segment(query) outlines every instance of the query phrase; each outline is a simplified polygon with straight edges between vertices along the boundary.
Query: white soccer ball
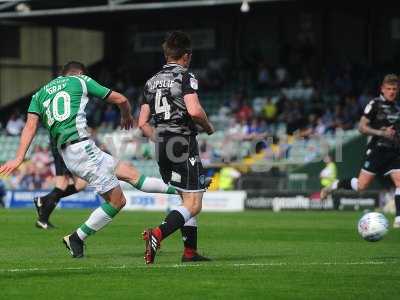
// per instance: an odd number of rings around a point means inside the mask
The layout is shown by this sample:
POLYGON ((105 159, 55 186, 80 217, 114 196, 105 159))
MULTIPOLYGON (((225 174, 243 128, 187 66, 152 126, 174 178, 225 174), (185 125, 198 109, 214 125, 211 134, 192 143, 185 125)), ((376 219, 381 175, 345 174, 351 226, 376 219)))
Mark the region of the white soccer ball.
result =
POLYGON ((375 242, 381 240, 388 230, 389 226, 389 222, 383 214, 375 212, 365 214, 359 221, 358 224, 358 231, 362 238, 366 240, 371 242, 375 242))

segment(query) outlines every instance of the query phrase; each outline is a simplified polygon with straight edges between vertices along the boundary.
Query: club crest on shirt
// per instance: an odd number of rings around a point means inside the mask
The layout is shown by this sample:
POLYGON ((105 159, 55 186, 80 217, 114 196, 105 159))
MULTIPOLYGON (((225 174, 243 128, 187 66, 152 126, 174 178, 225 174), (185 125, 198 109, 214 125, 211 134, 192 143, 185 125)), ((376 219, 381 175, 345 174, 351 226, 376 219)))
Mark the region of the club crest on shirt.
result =
POLYGON ((205 175, 201 175, 199 178, 199 181, 201 185, 204 185, 205 183, 205 177, 206 179, 205 175))
POLYGON ((198 83, 197 79, 196 79, 192 77, 190 79, 190 86, 195 90, 199 89, 198 88, 198 83))

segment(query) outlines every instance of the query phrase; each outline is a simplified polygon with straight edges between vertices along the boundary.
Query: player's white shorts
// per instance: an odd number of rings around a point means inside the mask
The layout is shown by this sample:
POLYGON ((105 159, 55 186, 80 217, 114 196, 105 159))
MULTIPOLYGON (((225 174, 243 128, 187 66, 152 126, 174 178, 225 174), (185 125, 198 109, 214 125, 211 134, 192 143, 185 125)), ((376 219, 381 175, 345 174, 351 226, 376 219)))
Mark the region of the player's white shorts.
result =
POLYGON ((118 161, 108 154, 99 149, 92 140, 87 140, 75 144, 71 144, 61 151, 63 159, 67 167, 71 172, 72 174, 82 178, 95 188, 99 194, 103 194, 118 186, 119 182, 115 174, 115 169, 118 163, 118 161))

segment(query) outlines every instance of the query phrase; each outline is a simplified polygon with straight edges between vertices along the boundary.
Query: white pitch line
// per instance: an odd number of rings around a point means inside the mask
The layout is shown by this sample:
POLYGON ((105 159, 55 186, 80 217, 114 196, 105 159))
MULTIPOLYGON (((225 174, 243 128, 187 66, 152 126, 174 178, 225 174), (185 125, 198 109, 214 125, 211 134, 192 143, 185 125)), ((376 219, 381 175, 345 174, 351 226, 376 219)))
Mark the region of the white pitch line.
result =
POLYGON ((238 268, 243 267, 268 267, 291 266, 325 266, 348 265, 379 265, 398 264, 398 261, 362 261, 358 262, 320 262, 298 263, 277 262, 267 263, 245 263, 223 264, 212 264, 208 263, 196 264, 185 264, 163 265, 153 265, 149 266, 143 265, 136 265, 128 266, 124 265, 118 266, 103 266, 83 267, 50 268, 24 268, 4 269, 0 269, 0 273, 13 273, 36 272, 47 272, 70 271, 79 271, 102 270, 109 270, 114 269, 118 270, 125 269, 145 269, 158 268, 163 269, 195 268, 230 267, 238 268))

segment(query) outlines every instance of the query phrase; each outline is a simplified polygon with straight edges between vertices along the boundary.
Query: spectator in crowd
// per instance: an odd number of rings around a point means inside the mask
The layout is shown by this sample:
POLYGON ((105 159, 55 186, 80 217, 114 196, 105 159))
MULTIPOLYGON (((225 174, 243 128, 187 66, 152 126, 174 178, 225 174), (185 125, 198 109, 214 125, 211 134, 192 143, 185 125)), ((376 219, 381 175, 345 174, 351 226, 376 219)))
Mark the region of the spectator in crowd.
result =
POLYGON ((265 158, 267 159, 278 160, 282 158, 284 154, 282 150, 283 150, 280 144, 280 142, 279 138, 275 135, 268 139, 270 142, 268 146, 265 150, 265 158))
POLYGON ((327 125, 323 122, 323 118, 322 117, 318 117, 316 123, 316 125, 314 129, 314 134, 319 137, 324 135, 327 131, 327 125))
POLYGON ((21 170, 15 170, 14 172, 10 174, 8 178, 5 180, 7 183, 10 189, 19 189, 20 187, 19 183, 20 183, 21 180, 23 175, 21 170))
POLYGON ((210 121, 214 124, 219 128, 229 128, 229 127, 231 123, 232 116, 231 115, 231 111, 229 107, 224 105, 220 107, 217 114, 214 114, 210 116, 210 121))
POLYGON ((280 121, 286 123, 286 133, 289 135, 293 135, 301 126, 303 122, 303 113, 300 105, 299 102, 295 101, 286 101, 284 111, 280 116, 280 121))
POLYGON ((255 117, 261 117, 263 114, 263 109, 266 103, 266 98, 264 97, 256 97, 252 102, 252 106, 253 112, 255 117))
POLYGON ((333 183, 337 178, 337 168, 335 163, 330 155, 326 155, 324 158, 325 167, 324 168, 320 173, 320 178, 321 186, 322 188, 331 186, 333 183))
POLYGON ((25 125, 25 123, 23 119, 18 112, 14 112, 11 116, 7 123, 6 127, 6 131, 8 135, 14 136, 18 136, 22 133, 21 132, 25 125))
POLYGON ((308 122, 305 123, 301 125, 304 125, 300 128, 298 135, 299 137, 307 139, 315 135, 315 130, 317 126, 317 116, 314 114, 310 114, 308 117, 308 122))
POLYGON ((321 121, 322 123, 325 127, 325 133, 334 131, 335 127, 334 126, 334 115, 331 108, 328 107, 325 111, 321 118, 321 121))
POLYGON ((233 117, 230 121, 230 125, 227 131, 227 135, 230 139, 239 140, 243 139, 245 138, 248 131, 247 127, 248 127, 245 120, 240 120, 242 121, 238 122, 233 117))
POLYGON ((252 117, 253 113, 252 109, 248 103, 249 102, 243 101, 245 102, 242 102, 237 113, 236 112, 236 117, 239 122, 245 121, 246 123, 252 117))
POLYGON ((42 187, 42 179, 38 171, 33 163, 29 163, 26 167, 26 172, 19 183, 20 188, 30 190, 34 190, 41 189, 42 187))
POLYGON ((246 135, 247 133, 247 139, 252 140, 256 140, 263 139, 265 136, 267 129, 266 122, 260 118, 253 118, 248 125, 246 135))
POLYGON ((235 183, 238 178, 240 178, 241 174, 240 172, 233 167, 227 164, 226 163, 221 169, 219 173, 219 189, 222 190, 227 191, 234 190, 235 188, 235 183))
POLYGON ((31 159, 34 164, 38 164, 43 165, 49 167, 53 161, 52 156, 49 152, 48 147, 43 147, 39 145, 36 145, 34 148, 33 155, 32 153, 31 159))
POLYGON ((231 99, 227 101, 224 105, 230 108, 230 111, 233 113, 237 113, 241 107, 241 105, 244 101, 244 94, 241 92, 237 92, 232 95, 231 99))
POLYGON ((278 109, 276 103, 275 104, 272 100, 272 98, 268 97, 266 103, 263 108, 263 116, 265 120, 269 123, 274 123, 276 120, 278 113, 278 109))

